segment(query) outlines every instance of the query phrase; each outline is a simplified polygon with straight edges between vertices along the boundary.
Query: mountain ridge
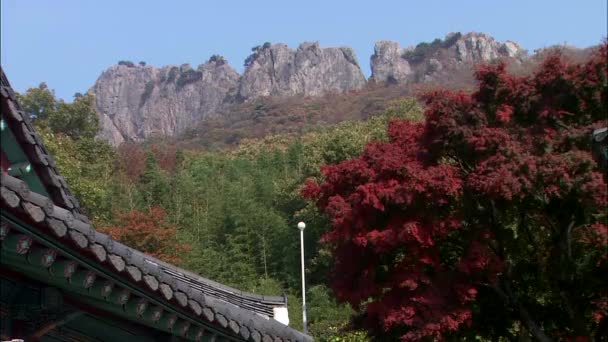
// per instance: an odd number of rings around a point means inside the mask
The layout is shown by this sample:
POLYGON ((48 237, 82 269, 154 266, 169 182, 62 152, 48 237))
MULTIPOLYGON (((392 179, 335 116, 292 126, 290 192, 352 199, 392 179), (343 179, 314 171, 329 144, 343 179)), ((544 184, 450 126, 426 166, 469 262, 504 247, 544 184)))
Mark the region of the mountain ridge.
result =
POLYGON ((361 91, 373 84, 388 84, 409 85, 448 82, 468 84, 472 82, 473 65, 498 59, 507 59, 509 63, 519 65, 531 58, 517 43, 510 41, 500 42, 485 33, 470 32, 465 34, 453 33, 429 43, 421 43, 414 47, 402 48, 399 43, 388 41, 378 41, 370 60, 372 74, 366 80, 356 55, 350 47, 321 47, 318 42, 304 42, 294 49, 282 43, 273 44, 267 43, 253 48, 250 56, 246 59, 244 73, 238 73, 221 55, 214 55, 206 62, 194 68, 188 64, 163 66, 159 68, 142 63, 138 65, 124 61, 110 67, 102 73, 90 91, 96 98, 96 104, 103 130, 98 136, 116 146, 127 141, 140 141, 153 136, 176 136, 196 127, 204 120, 223 117, 242 104, 269 97, 315 97, 361 91))

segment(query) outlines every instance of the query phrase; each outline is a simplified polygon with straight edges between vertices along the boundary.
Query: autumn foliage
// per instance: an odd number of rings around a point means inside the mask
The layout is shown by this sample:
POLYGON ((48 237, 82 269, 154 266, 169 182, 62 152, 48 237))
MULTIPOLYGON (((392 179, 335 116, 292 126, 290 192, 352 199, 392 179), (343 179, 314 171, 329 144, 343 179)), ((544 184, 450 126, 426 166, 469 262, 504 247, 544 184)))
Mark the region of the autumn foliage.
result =
POLYGON ((557 54, 549 56, 534 75, 523 77, 509 76, 503 63, 478 67, 476 74, 478 88, 473 94, 437 89, 422 96, 426 104, 426 122, 393 121, 388 128, 389 141, 370 143, 360 157, 323 168, 323 182, 308 181, 302 192, 304 196, 315 200, 318 206, 331 219, 332 229, 322 237, 332 248, 335 262, 332 277, 332 286, 337 297, 362 312, 361 321, 376 336, 412 341, 427 338, 442 340, 456 336, 464 337, 471 330, 490 336, 505 334, 513 327, 547 342, 552 336, 590 338, 606 318, 600 308, 605 307, 608 267, 606 260, 606 179, 590 152, 591 133, 595 128, 606 127, 608 109, 607 45, 603 45, 585 64, 570 64, 557 54), (492 316, 502 317, 496 321, 489 321, 492 316))
POLYGON ((190 249, 190 245, 179 242, 177 238, 177 229, 166 223, 165 218, 166 213, 161 207, 153 207, 148 211, 143 211, 135 210, 125 213, 117 215, 117 224, 112 226, 102 227, 102 230, 113 238, 127 245, 171 264, 179 264, 184 253, 190 249))

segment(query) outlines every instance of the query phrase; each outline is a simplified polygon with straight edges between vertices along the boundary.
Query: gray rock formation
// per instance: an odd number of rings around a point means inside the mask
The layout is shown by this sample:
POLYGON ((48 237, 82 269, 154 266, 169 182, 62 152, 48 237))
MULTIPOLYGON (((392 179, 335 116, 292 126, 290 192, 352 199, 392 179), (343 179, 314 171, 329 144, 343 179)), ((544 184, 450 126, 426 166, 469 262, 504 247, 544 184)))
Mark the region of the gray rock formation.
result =
POLYGON ((399 43, 390 41, 380 41, 375 44, 374 53, 371 58, 372 79, 377 82, 400 83, 406 83, 412 74, 412 70, 408 61, 403 57, 410 49, 404 49, 400 47, 399 43))
POLYGON ((510 58, 514 60, 521 60, 527 53, 513 41, 507 41, 503 43, 497 41, 492 37, 483 33, 472 32, 464 35, 457 33, 449 33, 443 40, 437 39, 430 43, 421 43, 415 47, 401 48, 398 43, 387 41, 376 42, 375 51, 371 58, 372 78, 377 82, 402 83, 437 80, 447 77, 451 73, 469 68, 476 64, 502 58, 510 58))
POLYGON ((201 65, 195 70, 187 64, 180 67, 168 66, 159 69, 149 66, 136 66, 116 65, 103 72, 91 90, 96 97, 96 103, 102 127, 100 137, 107 140, 114 145, 118 145, 125 141, 137 141, 155 135, 174 135, 182 132, 206 116, 212 115, 225 106, 231 97, 235 96, 238 89, 239 74, 221 58, 213 58, 208 62, 201 65))
MULTIPOLYGON (((347 47, 321 48, 317 42, 302 43, 295 51, 284 44, 266 44, 253 50, 253 54, 247 58, 245 71, 242 77, 219 56, 212 57, 208 62, 193 69, 190 65, 155 67, 122 62, 103 72, 91 90, 95 97, 102 127, 101 137, 116 146, 125 141, 138 141, 154 135, 177 135, 196 125, 203 118, 224 113, 237 103, 265 96, 316 96, 332 93, 340 93, 364 88, 366 81, 352 49, 347 47)), ((483 33, 455 33, 429 43, 421 43, 415 47, 401 48, 398 43, 387 41, 376 42, 374 54, 371 58, 372 80, 382 83, 407 83, 458 79, 471 74, 470 69, 474 64, 504 57, 519 61, 526 53, 517 44, 509 41, 502 43, 483 33)))
POLYGON ((126 141, 138 141, 154 135, 176 135, 193 126, 204 118, 219 113, 239 101, 253 99, 263 96, 290 96, 294 95, 317 96, 332 92, 342 92, 362 88, 366 82, 352 48, 320 48, 318 43, 303 43, 295 51, 282 44, 266 44, 258 49, 248 60, 245 72, 242 77, 220 57, 212 57, 209 62, 201 65, 195 70, 190 65, 168 66, 158 69, 151 66, 137 66, 132 63, 120 63, 103 72, 91 90, 96 97, 96 104, 103 130, 99 136, 116 146, 126 141))
POLYGON ((295 95, 316 96, 332 92, 344 92, 359 89, 365 86, 366 81, 358 64, 353 50, 347 47, 331 48, 320 48, 318 42, 312 43, 303 43, 294 51, 284 44, 266 44, 255 51, 246 62, 246 68, 240 86, 239 94, 241 98, 246 100, 264 96, 291 96, 295 95))

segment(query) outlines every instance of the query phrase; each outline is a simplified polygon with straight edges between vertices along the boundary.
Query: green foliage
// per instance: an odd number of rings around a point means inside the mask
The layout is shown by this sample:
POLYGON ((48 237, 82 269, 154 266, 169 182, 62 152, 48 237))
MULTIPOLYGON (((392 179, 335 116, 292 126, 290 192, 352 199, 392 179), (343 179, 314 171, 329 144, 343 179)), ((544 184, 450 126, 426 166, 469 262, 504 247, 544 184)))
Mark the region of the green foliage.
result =
POLYGON ((163 176, 159 167, 158 162, 155 156, 152 152, 148 152, 145 161, 145 168, 139 180, 140 187, 145 205, 149 207, 156 206, 161 206, 164 202, 169 189, 168 187, 167 180, 163 176))
POLYGON ((48 87, 46 83, 42 82, 37 88, 31 88, 27 90, 25 94, 18 96, 18 99, 24 111, 30 115, 33 119, 45 119, 55 112, 57 104, 54 94, 48 87))
POLYGON ((36 122, 37 129, 50 152, 54 157, 60 172, 65 178, 74 193, 93 220, 98 221, 106 221, 110 219, 113 205, 113 195, 112 191, 114 187, 113 161, 115 160, 115 154, 112 148, 106 142, 89 139, 83 139, 75 140, 68 136, 54 133, 46 126, 44 121, 36 122))
POLYGON ((55 111, 48 116, 48 126, 56 133, 63 133, 75 139, 83 138, 88 139, 94 138, 100 128, 99 120, 95 108, 95 100, 93 94, 87 94, 75 99, 73 103, 67 103, 59 101, 55 111))
POLYGON ((41 125, 50 128, 54 133, 67 135, 74 139, 91 139, 96 135, 100 128, 99 121, 95 108, 95 100, 92 94, 83 95, 79 93, 75 94, 73 103, 67 103, 62 100, 57 100, 52 91, 48 89, 46 83, 41 83, 39 87, 28 89, 25 94, 18 95, 18 98, 25 112, 31 115, 37 122, 44 121, 41 125))
POLYGON ((445 37, 447 38, 442 42, 442 47, 447 48, 451 46, 456 43, 456 41, 462 37, 462 34, 459 32, 455 32, 457 33, 453 33, 445 37))
POLYGON ((208 62, 214 62, 218 65, 223 65, 227 63, 227 62, 224 56, 216 54, 215 54, 211 56, 208 62))
POLYGON ((119 65, 130 67, 135 67, 135 65, 132 61, 122 60, 118 62, 118 66, 119 65))
POLYGON ((308 312, 310 317, 309 330, 317 341, 326 341, 331 342, 346 341, 361 342, 370 340, 364 331, 354 331, 350 328, 348 323, 354 312, 348 305, 336 303, 331 293, 330 289, 323 285, 317 285, 310 288, 307 292, 309 300, 308 306, 310 309, 308 312))
POLYGON ((405 59, 412 63, 420 63, 429 56, 436 52, 440 48, 447 48, 451 46, 462 36, 460 32, 457 32, 447 37, 445 41, 438 38, 434 40, 430 43, 424 42, 419 43, 413 50, 406 51, 401 57, 405 59))
POLYGON ((177 79, 176 84, 178 88, 180 88, 190 83, 192 83, 198 81, 202 79, 202 72, 193 70, 194 69, 190 69, 188 70, 182 71, 177 79))
POLYGON ((149 80, 145 85, 144 91, 142 94, 140 101, 139 107, 141 108, 149 98, 150 97, 155 86, 155 84, 153 80, 149 80))
POLYGON ((41 83, 39 87, 29 89, 23 94, 19 95, 19 100, 25 111, 32 115, 37 129, 54 158, 60 171, 65 178, 83 206, 94 219, 110 219, 112 203, 111 194, 113 187, 113 163, 115 159, 115 154, 112 148, 106 142, 93 140, 99 129, 99 123, 94 107, 94 97, 90 94, 75 96, 74 103, 67 103, 62 100, 56 100, 52 91, 48 89, 45 83, 41 83))

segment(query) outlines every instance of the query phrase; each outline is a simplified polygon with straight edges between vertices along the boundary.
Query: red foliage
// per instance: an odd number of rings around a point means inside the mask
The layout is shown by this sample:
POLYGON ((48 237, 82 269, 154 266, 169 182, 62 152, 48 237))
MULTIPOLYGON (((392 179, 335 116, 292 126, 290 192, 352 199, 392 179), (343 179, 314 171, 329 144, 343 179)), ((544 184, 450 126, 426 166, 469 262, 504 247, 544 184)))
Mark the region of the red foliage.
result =
POLYGON ((152 146, 151 149, 152 152, 155 156, 158 161, 158 164, 161 169, 169 173, 173 173, 175 171, 176 161, 176 155, 177 149, 175 145, 170 145, 165 143, 163 144, 157 144, 152 146))
POLYGON ((141 147, 134 143, 129 142, 119 145, 117 151, 117 158, 118 168, 123 171, 124 171, 129 181, 134 182, 138 180, 145 168, 145 161, 146 153, 141 147))
MULTIPOLYGON (((332 286, 337 297, 364 311, 367 327, 373 332, 397 333, 405 342, 430 337, 442 340, 448 334, 470 324, 472 317, 470 303, 476 300, 479 283, 495 283, 504 268, 505 260, 493 250, 500 244, 493 232, 497 229, 497 218, 493 211, 506 212, 516 207, 532 214, 546 215, 546 209, 557 203, 567 203, 584 215, 587 225, 604 236, 602 241, 595 235, 586 237, 595 244, 605 243, 605 226, 593 222, 592 214, 602 213, 607 203, 605 180, 588 150, 591 129, 606 125, 607 99, 606 48, 604 45, 587 64, 569 65, 558 56, 550 56, 534 76, 514 77, 506 73, 504 64, 481 66, 476 73, 480 88, 473 94, 443 90, 426 93, 426 122, 422 124, 400 121, 391 122, 388 129, 389 142, 369 144, 360 157, 323 168, 324 181, 320 184, 308 180, 302 191, 304 197, 312 199, 331 218, 332 228, 322 239, 332 246, 335 260, 332 286)), ((559 224, 562 214, 553 211, 548 219, 559 224)))
MULTIPOLYGON (((117 150, 118 154, 117 163, 118 168, 124 172, 128 179, 133 182, 138 180, 145 168, 146 151, 139 145, 131 142, 127 142, 119 146, 117 150)), ((158 162, 159 168, 169 173, 173 173, 175 171, 176 161, 176 155, 177 149, 175 145, 157 144, 150 147, 150 151, 154 154, 158 162)))
POLYGON ((140 211, 136 210, 118 215, 118 225, 112 226, 102 227, 102 230, 113 238, 129 246, 169 263, 178 264, 181 260, 182 254, 191 248, 188 244, 180 243, 176 238, 177 229, 168 225, 165 221, 165 212, 162 208, 154 207, 149 211, 140 211))

